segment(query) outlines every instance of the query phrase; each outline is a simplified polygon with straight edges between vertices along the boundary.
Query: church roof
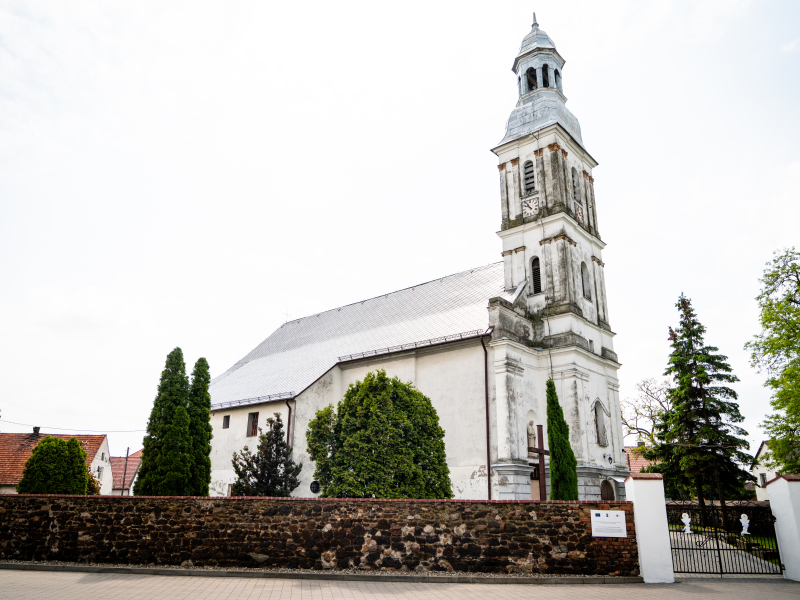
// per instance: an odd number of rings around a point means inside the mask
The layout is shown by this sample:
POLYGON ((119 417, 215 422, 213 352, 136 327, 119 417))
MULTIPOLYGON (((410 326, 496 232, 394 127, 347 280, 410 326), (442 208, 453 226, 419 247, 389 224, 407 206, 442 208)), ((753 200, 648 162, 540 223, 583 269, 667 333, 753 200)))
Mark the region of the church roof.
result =
POLYGON ((493 297, 510 298, 513 292, 505 292, 503 262, 498 262, 286 323, 224 373, 211 381, 210 391, 214 409, 235 405, 251 404, 272 399, 295 397, 340 361, 454 340, 478 336, 488 329, 488 300, 493 297))

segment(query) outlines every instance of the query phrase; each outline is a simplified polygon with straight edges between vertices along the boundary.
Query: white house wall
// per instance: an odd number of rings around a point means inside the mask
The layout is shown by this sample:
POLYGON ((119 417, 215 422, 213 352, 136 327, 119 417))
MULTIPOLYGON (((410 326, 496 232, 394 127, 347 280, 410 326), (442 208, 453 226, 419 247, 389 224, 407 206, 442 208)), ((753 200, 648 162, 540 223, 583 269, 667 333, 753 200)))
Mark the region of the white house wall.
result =
POLYGON ((111 469, 109 448, 107 436, 105 437, 91 464, 90 470, 96 478, 98 474, 98 467, 102 469, 102 474, 99 479, 100 485, 100 494, 105 495, 111 495, 113 486, 113 475, 111 469))

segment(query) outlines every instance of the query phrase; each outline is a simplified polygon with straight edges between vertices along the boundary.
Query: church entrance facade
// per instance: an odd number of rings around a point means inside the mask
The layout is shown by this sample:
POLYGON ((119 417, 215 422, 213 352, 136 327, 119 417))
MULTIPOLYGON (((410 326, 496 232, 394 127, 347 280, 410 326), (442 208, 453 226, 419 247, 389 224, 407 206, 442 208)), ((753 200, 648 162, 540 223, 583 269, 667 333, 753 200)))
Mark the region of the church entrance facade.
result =
POLYGON ((605 286, 603 252, 593 174, 597 164, 584 145, 578 120, 567 108, 562 73, 566 62, 535 19, 511 67, 520 93, 501 142, 492 150, 498 159, 500 240, 502 261, 286 323, 230 369, 212 381, 212 491, 224 496, 233 480, 230 455, 249 442, 252 448, 253 413, 265 417, 281 412, 296 461, 304 464, 297 496, 311 496, 314 467, 305 448, 305 430, 317 411, 340 401, 349 384, 380 368, 415 385, 432 400, 440 418, 455 497, 465 499, 545 500, 549 493, 545 388, 548 379, 554 380, 578 465, 580 500, 624 500, 625 466, 617 374, 620 364, 614 349, 605 286))

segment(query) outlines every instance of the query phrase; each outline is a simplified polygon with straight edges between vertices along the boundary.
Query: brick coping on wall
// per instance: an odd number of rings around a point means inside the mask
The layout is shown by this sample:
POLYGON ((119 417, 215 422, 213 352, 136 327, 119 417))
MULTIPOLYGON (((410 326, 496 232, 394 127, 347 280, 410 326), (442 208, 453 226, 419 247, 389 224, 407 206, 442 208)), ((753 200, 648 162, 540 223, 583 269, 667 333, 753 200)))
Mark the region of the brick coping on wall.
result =
POLYGON ((158 496, 81 495, 31 494, 0 494, 0 498, 4 497, 17 498, 74 498, 78 497, 115 500, 160 499, 164 500, 177 499, 196 499, 220 501, 233 500, 277 500, 281 501, 362 502, 391 502, 406 503, 410 502, 425 503, 469 503, 492 504, 539 504, 546 505, 551 504, 574 505, 588 504, 597 505, 615 505, 632 504, 632 501, 615 500, 611 501, 595 501, 527 500, 486 500, 464 499, 392 499, 370 498, 333 498, 311 497, 280 497, 258 496, 158 496))

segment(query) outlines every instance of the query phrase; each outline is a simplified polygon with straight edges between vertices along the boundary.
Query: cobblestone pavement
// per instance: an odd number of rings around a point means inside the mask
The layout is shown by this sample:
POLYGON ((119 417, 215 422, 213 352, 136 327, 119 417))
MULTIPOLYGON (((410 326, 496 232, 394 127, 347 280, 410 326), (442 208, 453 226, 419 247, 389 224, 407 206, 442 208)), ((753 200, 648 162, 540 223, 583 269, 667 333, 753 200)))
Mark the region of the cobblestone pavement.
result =
POLYGON ((374 598, 380 600, 430 599, 435 600, 504 600, 542 595, 555 600, 599 599, 618 600, 666 599, 673 600, 715 598, 751 600, 794 599, 800 597, 800 584, 784 580, 704 579, 684 579, 673 585, 628 584, 624 585, 553 585, 476 584, 364 582, 335 582, 280 579, 223 579, 199 577, 13 571, 0 571, 0 599, 51 600, 55 599, 96 600, 120 599, 199 600, 361 600, 374 598))

